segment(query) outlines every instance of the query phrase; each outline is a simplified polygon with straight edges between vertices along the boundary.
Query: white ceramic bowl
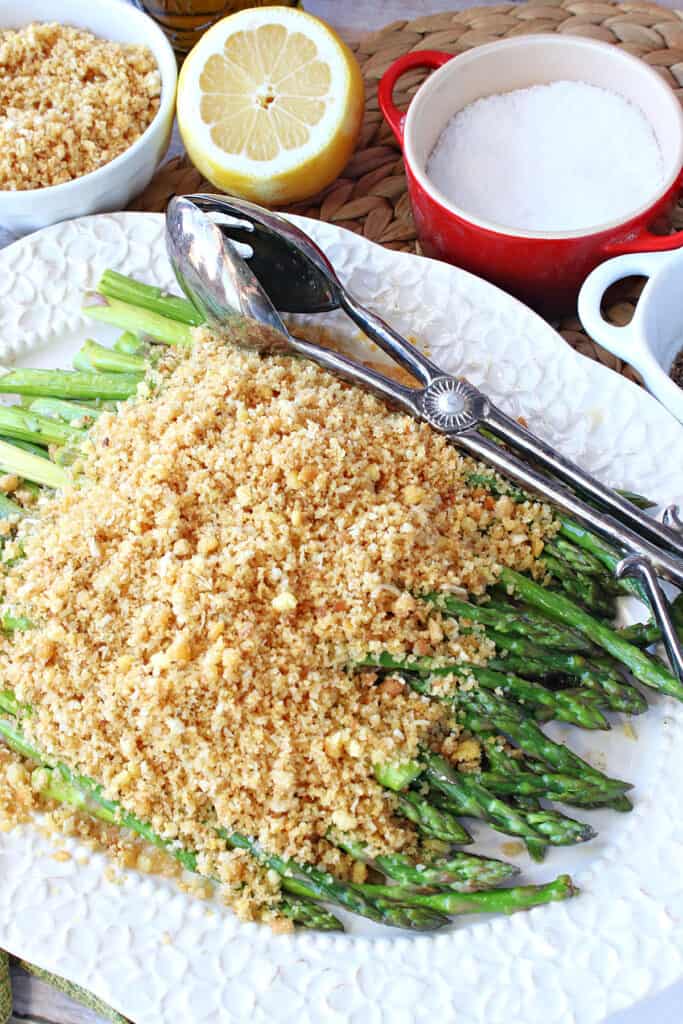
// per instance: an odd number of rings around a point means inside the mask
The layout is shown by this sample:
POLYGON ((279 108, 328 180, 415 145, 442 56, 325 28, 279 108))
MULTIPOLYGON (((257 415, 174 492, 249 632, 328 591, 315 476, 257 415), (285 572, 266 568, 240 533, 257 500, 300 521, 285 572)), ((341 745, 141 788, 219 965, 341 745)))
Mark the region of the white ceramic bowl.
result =
MULTIPOLYGON (((627 254, 608 261, 594 270, 586 280, 579 295, 578 310, 581 321, 588 334, 603 347, 631 365, 640 373, 647 388, 673 415, 683 422, 683 390, 668 376, 674 359, 683 346, 683 248, 669 252, 627 254), (610 324, 602 317, 601 304, 606 289, 615 282, 632 275, 642 275, 648 277, 631 322, 621 327, 610 324)), ((681 457, 681 453, 672 453, 672 457, 681 457)))
POLYGON ((101 37, 119 42, 147 45, 156 59, 162 79, 162 90, 159 110, 145 132, 125 151, 107 164, 81 177, 59 185, 24 191, 0 191, 0 226, 18 234, 37 229, 59 221, 84 215, 121 209, 148 184, 169 143, 174 115, 177 67, 173 50, 160 29, 153 20, 121 0, 0 0, 0 29, 19 28, 33 22, 59 22, 88 30, 101 37))

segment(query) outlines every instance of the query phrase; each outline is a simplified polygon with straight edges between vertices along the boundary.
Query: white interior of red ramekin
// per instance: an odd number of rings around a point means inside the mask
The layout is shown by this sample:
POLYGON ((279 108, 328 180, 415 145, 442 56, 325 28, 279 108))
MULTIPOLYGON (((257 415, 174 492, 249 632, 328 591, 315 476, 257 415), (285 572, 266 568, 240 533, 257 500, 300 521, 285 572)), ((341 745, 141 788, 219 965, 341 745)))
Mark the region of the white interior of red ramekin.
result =
POLYGON ((454 58, 433 74, 421 87, 410 105, 404 128, 404 154, 412 171, 424 189, 443 205, 465 220, 492 231, 532 238, 566 238, 579 237, 616 227, 647 211, 675 182, 683 165, 683 112, 673 91, 657 72, 642 61, 617 47, 582 37, 553 34, 539 34, 512 38, 477 47, 454 58), (474 216, 454 205, 428 178, 426 168, 428 158, 446 124, 459 111, 476 99, 560 80, 581 81, 620 94, 640 108, 650 123, 662 152, 664 168, 663 179, 656 191, 644 194, 641 205, 616 220, 573 231, 549 232, 511 229, 474 216))

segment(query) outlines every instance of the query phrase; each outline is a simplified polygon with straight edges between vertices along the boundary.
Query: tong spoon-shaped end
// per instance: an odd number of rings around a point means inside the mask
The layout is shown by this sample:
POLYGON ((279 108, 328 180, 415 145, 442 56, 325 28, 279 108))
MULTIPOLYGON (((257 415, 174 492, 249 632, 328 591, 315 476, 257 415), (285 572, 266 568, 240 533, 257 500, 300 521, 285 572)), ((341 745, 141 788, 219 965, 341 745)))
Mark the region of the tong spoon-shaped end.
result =
POLYGON ((249 263, 277 309, 284 312, 317 313, 333 310, 341 305, 342 286, 331 263, 316 243, 294 224, 279 215, 244 200, 226 196, 197 193, 189 198, 203 211, 215 215, 215 222, 226 237, 249 247, 249 263))
POLYGON ((263 353, 275 353, 289 350, 291 343, 286 327, 251 269, 206 213, 201 210, 187 197, 174 197, 169 203, 166 216, 166 242, 169 258, 179 284, 188 298, 209 323, 222 331, 229 331, 231 340, 243 347, 263 353))

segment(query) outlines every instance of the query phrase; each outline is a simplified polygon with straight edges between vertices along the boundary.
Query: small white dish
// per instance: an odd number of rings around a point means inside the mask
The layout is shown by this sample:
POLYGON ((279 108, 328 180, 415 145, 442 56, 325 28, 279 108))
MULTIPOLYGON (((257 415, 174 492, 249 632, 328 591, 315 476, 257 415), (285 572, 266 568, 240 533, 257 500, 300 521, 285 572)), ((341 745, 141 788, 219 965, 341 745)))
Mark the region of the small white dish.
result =
POLYGON ((683 309, 681 303, 683 288, 683 248, 668 252, 654 253, 630 253, 608 261, 595 269, 584 282, 578 300, 579 317, 587 333, 598 343, 638 371, 649 391, 678 419, 683 423, 683 390, 669 376, 674 359, 683 346, 683 309), (605 292, 610 285, 631 275, 642 275, 648 278, 630 324, 616 327, 605 320, 601 311, 601 303, 605 292))
POLYGON ((151 18, 121 0, 40 0, 0 0, 0 29, 21 28, 32 22, 58 22, 87 30, 100 37, 118 42, 145 45, 152 51, 158 65, 162 82, 160 106, 154 118, 143 134, 125 151, 105 165, 83 176, 58 185, 23 191, 0 191, 0 225, 15 234, 22 234, 64 220, 84 215, 121 209, 149 183, 169 144, 174 114, 177 73, 175 54, 163 33, 151 18))

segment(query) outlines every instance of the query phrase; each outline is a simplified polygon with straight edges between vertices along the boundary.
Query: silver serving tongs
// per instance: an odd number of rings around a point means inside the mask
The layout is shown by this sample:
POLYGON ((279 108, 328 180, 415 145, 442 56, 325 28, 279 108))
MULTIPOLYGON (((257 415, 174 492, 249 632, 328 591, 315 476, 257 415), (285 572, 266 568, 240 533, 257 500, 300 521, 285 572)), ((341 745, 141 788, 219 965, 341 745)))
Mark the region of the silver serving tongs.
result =
POLYGON ((220 325, 230 322, 238 331, 241 344, 261 352, 291 352, 309 359, 334 374, 362 386, 395 407, 428 424, 523 487, 538 494, 625 552, 616 570, 617 577, 638 578, 647 595, 676 675, 683 682, 683 649, 675 631, 658 576, 683 589, 683 537, 678 526, 676 509, 669 510, 668 523, 658 523, 551 447, 492 404, 482 392, 466 381, 445 373, 400 334, 346 293, 328 261, 312 240, 283 218, 243 202, 221 197, 198 196, 171 199, 167 213, 167 247, 178 281, 188 297, 210 322, 220 325), (292 336, 246 261, 226 238, 230 231, 229 218, 237 213, 267 219, 269 231, 285 231, 288 244, 302 239, 341 296, 339 303, 370 339, 421 383, 421 388, 408 387, 337 352, 292 336), (559 481, 569 483, 599 507, 587 504, 559 481), (482 435, 480 427, 497 437, 505 446, 482 435), (220 214, 220 229, 207 214, 220 214), (523 462, 510 448, 533 461, 523 462), (540 472, 535 465, 543 466, 552 476, 540 472))

